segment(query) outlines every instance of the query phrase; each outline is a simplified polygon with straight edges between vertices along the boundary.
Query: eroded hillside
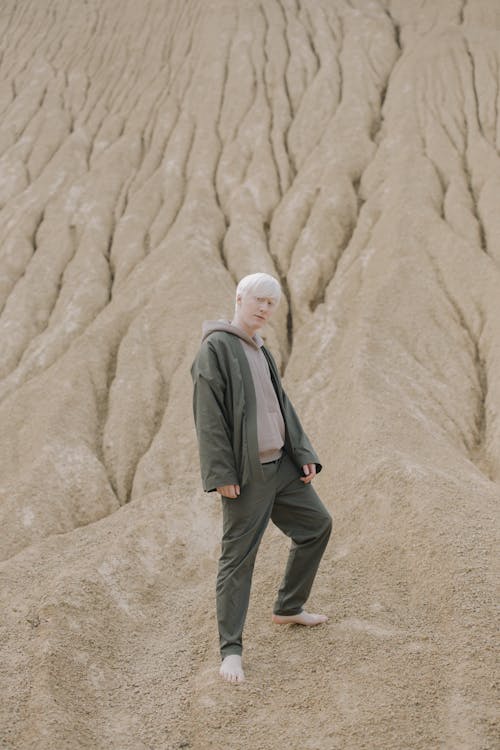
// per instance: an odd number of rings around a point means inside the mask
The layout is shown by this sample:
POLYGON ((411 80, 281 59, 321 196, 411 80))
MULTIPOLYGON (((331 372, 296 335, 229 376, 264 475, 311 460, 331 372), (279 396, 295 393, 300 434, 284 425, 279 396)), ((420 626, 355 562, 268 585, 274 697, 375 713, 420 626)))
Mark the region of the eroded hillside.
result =
POLYGON ((356 750, 493 750, 497 745, 493 668, 495 519, 500 492, 500 127, 499 112, 500 5, 494 0, 128 0, 4 0, 0 13, 0 361, 1 673, 0 746, 10 750, 167 750, 181 748, 356 750), (247 682, 236 690, 218 681, 214 591, 220 520, 217 498, 202 493, 191 409, 190 365, 199 343, 202 320, 231 316, 235 284, 241 276, 261 269, 279 277, 286 295, 265 337, 281 366, 285 384, 325 465, 314 484, 334 518, 334 532, 313 591, 314 605, 330 614, 329 625, 307 632, 272 628, 270 612, 288 543, 270 527, 258 556, 245 642, 247 682))

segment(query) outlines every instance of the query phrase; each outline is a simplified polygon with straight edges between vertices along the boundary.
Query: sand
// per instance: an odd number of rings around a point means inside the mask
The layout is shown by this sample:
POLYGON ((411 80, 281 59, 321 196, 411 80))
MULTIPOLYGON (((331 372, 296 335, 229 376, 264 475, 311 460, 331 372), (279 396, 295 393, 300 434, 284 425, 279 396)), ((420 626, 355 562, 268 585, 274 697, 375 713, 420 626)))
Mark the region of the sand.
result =
POLYGON ((0 15, 0 615, 0 747, 10 750, 210 750, 492 750, 500 745, 495 687, 495 612, 500 484, 500 6, 496 0, 84 0, 3 0, 0 15), (282 379, 325 466, 314 485, 334 517, 334 530, 311 596, 311 609, 329 614, 328 625, 309 630, 272 626, 270 614, 289 544, 270 526, 258 557, 245 636, 246 685, 235 688, 219 681, 214 591, 220 529, 220 501, 202 491, 191 407, 190 365, 199 344, 202 320, 231 316, 235 285, 242 275, 259 270, 277 275, 286 297, 264 334, 282 369, 282 379))

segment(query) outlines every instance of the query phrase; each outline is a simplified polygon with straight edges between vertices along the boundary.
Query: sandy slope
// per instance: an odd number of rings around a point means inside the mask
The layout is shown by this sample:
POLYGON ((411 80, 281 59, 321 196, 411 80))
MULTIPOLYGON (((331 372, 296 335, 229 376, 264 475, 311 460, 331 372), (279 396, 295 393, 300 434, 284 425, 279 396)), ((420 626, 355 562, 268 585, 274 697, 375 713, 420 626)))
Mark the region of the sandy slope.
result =
POLYGON ((497 506, 500 495, 500 93, 500 6, 496 0, 112 0, 3 0, 0 12, 0 516, 1 530, 0 597, 0 747, 10 750, 170 750, 174 748, 246 750, 492 750, 498 746, 494 662, 497 506), (288 543, 270 527, 260 551, 246 633, 247 684, 235 689, 219 683, 213 596, 220 520, 217 499, 201 492, 191 411, 190 367, 204 319, 230 315, 237 278, 257 269, 279 276, 287 297, 265 337, 283 368, 285 383, 325 464, 315 485, 334 516, 335 530, 313 592, 312 605, 331 614, 329 625, 310 631, 272 627, 269 616, 288 543))

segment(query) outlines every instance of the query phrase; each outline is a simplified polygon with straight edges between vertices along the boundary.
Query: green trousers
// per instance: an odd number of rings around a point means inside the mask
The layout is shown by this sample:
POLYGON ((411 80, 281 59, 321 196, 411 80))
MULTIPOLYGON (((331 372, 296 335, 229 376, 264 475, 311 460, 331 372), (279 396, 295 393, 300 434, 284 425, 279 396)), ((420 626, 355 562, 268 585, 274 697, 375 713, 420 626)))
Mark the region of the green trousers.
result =
POLYGON ((243 487, 238 498, 230 499, 222 496, 223 518, 223 533, 216 588, 217 614, 221 656, 225 657, 231 654, 242 654, 242 634, 248 607, 253 569, 258 548, 269 519, 292 540, 286 570, 273 608, 274 614, 289 615, 300 613, 308 597, 322 556, 331 534, 332 519, 310 482, 306 484, 300 480, 300 472, 285 451, 278 463, 263 464, 264 480, 254 481, 243 487))

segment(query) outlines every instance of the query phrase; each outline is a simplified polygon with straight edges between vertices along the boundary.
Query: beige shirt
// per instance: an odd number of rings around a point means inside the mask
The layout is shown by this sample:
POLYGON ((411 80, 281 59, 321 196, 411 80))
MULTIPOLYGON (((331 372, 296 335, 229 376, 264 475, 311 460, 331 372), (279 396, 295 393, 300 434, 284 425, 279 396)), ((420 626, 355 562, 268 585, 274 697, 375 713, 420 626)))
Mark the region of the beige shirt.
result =
POLYGON ((256 347, 241 339, 242 345, 248 360, 255 388, 257 407, 257 424, 259 456, 262 463, 280 458, 285 440, 285 426, 278 399, 272 383, 268 362, 260 346, 256 347))

